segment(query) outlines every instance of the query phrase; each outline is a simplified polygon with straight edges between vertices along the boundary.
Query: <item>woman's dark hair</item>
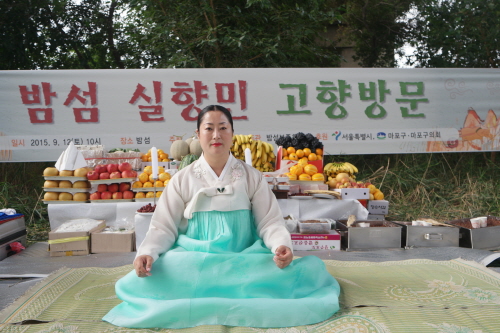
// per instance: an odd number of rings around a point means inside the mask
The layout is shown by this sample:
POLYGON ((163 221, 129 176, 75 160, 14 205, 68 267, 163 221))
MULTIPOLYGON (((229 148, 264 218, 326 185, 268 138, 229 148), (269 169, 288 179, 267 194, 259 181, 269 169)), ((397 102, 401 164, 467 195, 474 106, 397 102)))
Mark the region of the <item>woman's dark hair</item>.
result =
POLYGON ((203 118, 207 112, 214 111, 219 111, 223 113, 228 119, 231 125, 231 127, 234 133, 234 131, 233 120, 230 111, 224 107, 219 105, 209 105, 204 108, 198 115, 197 122, 197 129, 199 130, 203 118))

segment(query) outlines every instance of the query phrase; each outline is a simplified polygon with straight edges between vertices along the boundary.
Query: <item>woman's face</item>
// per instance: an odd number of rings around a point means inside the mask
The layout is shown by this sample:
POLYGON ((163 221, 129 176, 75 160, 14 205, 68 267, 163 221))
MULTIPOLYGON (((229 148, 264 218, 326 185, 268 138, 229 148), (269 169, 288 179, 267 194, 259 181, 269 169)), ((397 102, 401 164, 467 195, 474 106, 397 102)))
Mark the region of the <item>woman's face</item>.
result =
POLYGON ((204 116, 201 122, 200 127, 197 132, 204 155, 227 155, 232 145, 233 130, 227 117, 220 111, 209 111, 204 116))

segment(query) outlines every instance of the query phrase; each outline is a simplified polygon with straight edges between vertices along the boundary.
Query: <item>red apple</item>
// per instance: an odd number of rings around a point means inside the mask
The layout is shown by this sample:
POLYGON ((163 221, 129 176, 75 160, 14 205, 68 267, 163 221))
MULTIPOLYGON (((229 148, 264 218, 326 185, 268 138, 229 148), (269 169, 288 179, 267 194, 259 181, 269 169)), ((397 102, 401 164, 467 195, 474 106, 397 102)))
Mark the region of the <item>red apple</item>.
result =
POLYGON ((94 171, 95 171, 100 174, 100 173, 107 172, 107 165, 96 165, 95 169, 94 167, 94 171))
POLYGON ((104 191, 106 192, 102 192, 101 195, 101 199, 107 200, 112 199, 112 193, 108 191, 104 191))
POLYGON ((108 190, 108 185, 104 184, 99 184, 97 188, 97 191, 100 192, 104 192, 108 190))
POLYGON ((118 170, 121 172, 129 170, 132 170, 132 168, 131 164, 127 162, 123 162, 118 165, 118 170))
POLYGON ((132 170, 126 170, 121 173, 122 178, 135 178, 137 176, 137 172, 132 170))
POLYGON ((117 192, 118 192, 119 188, 119 185, 117 183, 113 183, 113 184, 108 185, 108 189, 107 190, 112 193, 117 192))
POLYGON ((112 198, 115 199, 123 199, 123 193, 121 192, 115 192, 112 194, 112 198))
POLYGON ((133 199, 134 197, 134 192, 129 190, 123 192, 123 199, 133 199))
POLYGON ((91 171, 87 173, 87 179, 90 180, 95 180, 99 179, 99 174, 98 172, 94 170, 95 171, 91 171))
POLYGON ((110 179, 113 179, 122 178, 121 173, 122 172, 116 171, 112 172, 110 175, 110 179))
POLYGON ((107 172, 111 173, 110 174, 116 171, 118 171, 118 164, 117 164, 112 163, 107 165, 107 172))
POLYGON ((130 189, 131 186, 130 183, 120 183, 119 186, 119 190, 120 192, 124 192, 130 189))
POLYGON ((99 192, 95 192, 91 194, 90 195, 90 200, 97 200, 101 199, 101 193, 99 192))
POLYGON ((100 179, 110 179, 110 174, 107 172, 102 172, 104 173, 100 173, 99 178, 100 179))

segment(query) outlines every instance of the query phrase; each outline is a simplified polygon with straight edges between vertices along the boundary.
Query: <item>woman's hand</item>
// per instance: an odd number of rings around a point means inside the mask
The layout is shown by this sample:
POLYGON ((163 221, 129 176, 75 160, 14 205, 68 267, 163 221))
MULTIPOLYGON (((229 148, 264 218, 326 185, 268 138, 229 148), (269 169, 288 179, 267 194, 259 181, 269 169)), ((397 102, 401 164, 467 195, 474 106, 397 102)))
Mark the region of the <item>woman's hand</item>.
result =
POLYGON ((153 259, 151 256, 147 255, 141 255, 136 258, 133 263, 136 273, 138 277, 144 277, 151 276, 151 272, 150 274, 152 263, 153 263, 153 259))
POLYGON ((293 255, 291 249, 286 246, 282 245, 277 248, 275 255, 273 259, 278 267, 282 269, 286 267, 290 264, 293 259, 293 255))

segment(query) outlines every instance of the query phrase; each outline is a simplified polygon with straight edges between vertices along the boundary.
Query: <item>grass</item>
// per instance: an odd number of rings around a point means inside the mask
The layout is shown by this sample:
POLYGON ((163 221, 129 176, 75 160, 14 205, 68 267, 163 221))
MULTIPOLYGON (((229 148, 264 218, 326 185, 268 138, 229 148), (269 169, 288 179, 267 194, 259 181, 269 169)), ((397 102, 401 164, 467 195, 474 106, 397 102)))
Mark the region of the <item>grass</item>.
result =
MULTIPOLYGON (((490 153, 436 153, 434 154, 373 155, 359 155, 325 156, 325 163, 332 161, 348 161, 357 166, 360 172, 356 175, 358 180, 370 181, 382 190, 390 204, 387 220, 409 221, 424 217, 432 218, 439 221, 447 221, 462 218, 484 215, 500 216, 500 184, 498 180, 500 176, 500 165, 492 160, 490 153)), ((0 163, 0 208, 12 208, 25 215, 28 233, 28 244, 47 240, 50 228, 47 207, 42 201, 44 193, 42 189, 44 180, 42 174, 46 167, 53 166, 53 162, 35 163, 0 163)))

